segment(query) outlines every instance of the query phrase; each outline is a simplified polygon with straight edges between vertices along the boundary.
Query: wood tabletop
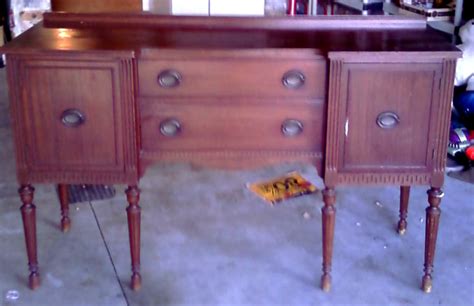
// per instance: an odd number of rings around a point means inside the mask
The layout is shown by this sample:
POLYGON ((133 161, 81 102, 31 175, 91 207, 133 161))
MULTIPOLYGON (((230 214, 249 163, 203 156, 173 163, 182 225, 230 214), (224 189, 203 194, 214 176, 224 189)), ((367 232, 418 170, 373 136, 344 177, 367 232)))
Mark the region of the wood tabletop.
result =
POLYGON ((364 19, 364 16, 340 16, 340 18, 308 18, 298 19, 282 17, 277 18, 257 17, 202 17, 162 16, 138 14, 88 14, 50 13, 45 16, 45 21, 35 26, 3 47, 1 53, 20 53, 60 51, 83 52, 107 51, 133 55, 147 49, 218 50, 243 49, 317 49, 324 53, 337 51, 356 52, 452 52, 457 50, 446 37, 436 31, 426 27, 420 20, 389 18, 385 21, 380 16, 364 19))

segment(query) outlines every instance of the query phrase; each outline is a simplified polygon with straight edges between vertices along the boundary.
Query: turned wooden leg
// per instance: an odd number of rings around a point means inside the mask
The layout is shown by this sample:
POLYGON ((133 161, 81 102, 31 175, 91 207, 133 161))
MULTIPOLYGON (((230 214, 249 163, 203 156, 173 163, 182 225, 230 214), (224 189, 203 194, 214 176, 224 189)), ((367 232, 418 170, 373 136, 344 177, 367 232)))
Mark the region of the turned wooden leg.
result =
POLYGON ((28 259, 28 264, 30 273, 29 278, 29 287, 32 289, 36 289, 40 284, 37 256, 36 227, 35 205, 33 204, 34 188, 30 185, 22 185, 18 191, 23 204, 20 209, 21 211, 24 229, 25 240, 28 259))
POLYGON ((322 209, 322 224, 323 246, 323 263, 322 268, 323 274, 321 280, 321 288, 326 292, 330 291, 331 287, 331 267, 332 263, 333 243, 334 237, 335 215, 336 212, 334 204, 335 204, 335 192, 334 188, 326 188, 323 192, 323 196, 324 206, 322 209))
POLYGON ((401 186, 400 189, 400 208, 399 212, 400 212, 399 216, 400 218, 398 224, 397 230, 400 235, 404 235, 406 231, 407 227, 407 222, 408 210, 409 198, 410 190, 410 186, 401 186))
POLYGON ((69 208, 68 193, 68 189, 66 184, 59 184, 58 187, 58 191, 61 210, 61 230, 64 232, 68 232, 70 229, 71 225, 71 221, 69 217, 69 208))
POLYGON ((127 207, 127 211, 129 231, 129 236, 131 256, 132 272, 131 282, 131 286, 132 290, 136 290, 140 289, 141 285, 140 264, 140 213, 141 209, 138 203, 139 203, 140 191, 137 186, 129 186, 126 191, 127 199, 129 206, 127 207))
POLYGON ((432 288, 432 281, 433 265, 435 253, 437 235, 438 231, 439 220, 441 212, 440 207, 441 200, 444 195, 440 188, 431 188, 428 192, 428 199, 429 205, 426 210, 426 222, 425 245, 425 250, 424 275, 422 281, 422 289, 427 293, 431 292, 432 288))

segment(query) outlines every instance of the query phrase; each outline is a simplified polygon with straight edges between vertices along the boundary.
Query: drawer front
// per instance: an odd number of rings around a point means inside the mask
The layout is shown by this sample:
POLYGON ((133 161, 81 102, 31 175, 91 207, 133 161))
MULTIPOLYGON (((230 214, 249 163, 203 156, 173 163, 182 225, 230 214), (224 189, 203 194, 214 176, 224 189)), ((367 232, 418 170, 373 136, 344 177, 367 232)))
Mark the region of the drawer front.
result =
POLYGON ((139 61, 139 87, 141 96, 186 96, 201 97, 205 96, 262 97, 300 97, 325 98, 326 74, 326 62, 322 60, 293 60, 283 61, 254 59, 238 60, 212 59, 214 60, 143 60, 139 61))
POLYGON ((205 104, 205 101, 197 101, 193 104, 175 106, 177 101, 168 101, 164 104, 154 103, 150 100, 141 100, 142 130, 142 143, 144 151, 155 152, 166 150, 171 151, 220 151, 224 150, 249 151, 289 151, 322 152, 324 136, 324 105, 317 103, 300 103, 290 106, 282 104, 205 104))

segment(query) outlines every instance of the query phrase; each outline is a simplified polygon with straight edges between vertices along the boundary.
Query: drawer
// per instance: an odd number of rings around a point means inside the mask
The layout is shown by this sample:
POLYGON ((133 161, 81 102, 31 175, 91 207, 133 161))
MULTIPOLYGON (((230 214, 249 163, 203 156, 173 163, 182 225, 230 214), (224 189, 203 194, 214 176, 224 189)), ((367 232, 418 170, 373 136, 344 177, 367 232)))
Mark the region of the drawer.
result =
POLYGON ((316 103, 298 103, 294 105, 276 104, 217 104, 206 104, 202 101, 187 105, 181 104, 177 105, 174 100, 163 104, 154 103, 149 100, 141 100, 142 143, 144 151, 155 152, 164 150, 179 151, 210 151, 221 150, 244 151, 289 151, 322 152, 324 137, 324 104, 316 103))
POLYGON ((320 59, 270 60, 252 59, 243 60, 219 59, 167 60, 139 60, 139 87, 141 96, 191 96, 195 97, 212 96, 257 97, 300 97, 325 98, 326 74, 326 62, 320 59))

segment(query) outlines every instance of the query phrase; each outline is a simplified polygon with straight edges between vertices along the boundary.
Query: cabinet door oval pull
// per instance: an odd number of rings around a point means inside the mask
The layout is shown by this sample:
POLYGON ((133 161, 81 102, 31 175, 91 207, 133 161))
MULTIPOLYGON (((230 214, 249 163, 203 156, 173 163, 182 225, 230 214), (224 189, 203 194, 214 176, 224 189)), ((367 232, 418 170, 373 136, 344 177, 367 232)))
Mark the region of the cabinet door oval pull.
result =
POLYGON ((173 137, 179 134, 181 130, 181 126, 180 122, 176 119, 164 119, 160 124, 160 133, 165 136, 168 137, 173 137))
POLYGON ((295 70, 290 70, 284 74, 282 78, 282 82, 285 87, 289 89, 297 89, 301 87, 305 84, 305 76, 301 71, 295 70))
POLYGON ((394 112, 388 111, 390 112, 383 112, 378 115, 376 121, 377 125, 381 128, 386 129, 390 129, 395 127, 399 124, 400 120, 399 116, 394 112))
POLYGON ((293 119, 287 119, 282 123, 281 127, 281 131, 284 136, 289 137, 293 137, 298 135, 302 133, 303 131, 303 124, 299 120, 293 119))
POLYGON ((78 127, 83 124, 86 120, 85 115, 80 111, 76 109, 68 109, 64 111, 63 111, 61 115, 61 122, 64 126, 73 128, 78 127))
POLYGON ((182 80, 182 76, 181 75, 178 71, 174 70, 165 70, 161 72, 160 72, 158 76, 158 82, 161 87, 166 88, 173 88, 179 86, 182 80))

